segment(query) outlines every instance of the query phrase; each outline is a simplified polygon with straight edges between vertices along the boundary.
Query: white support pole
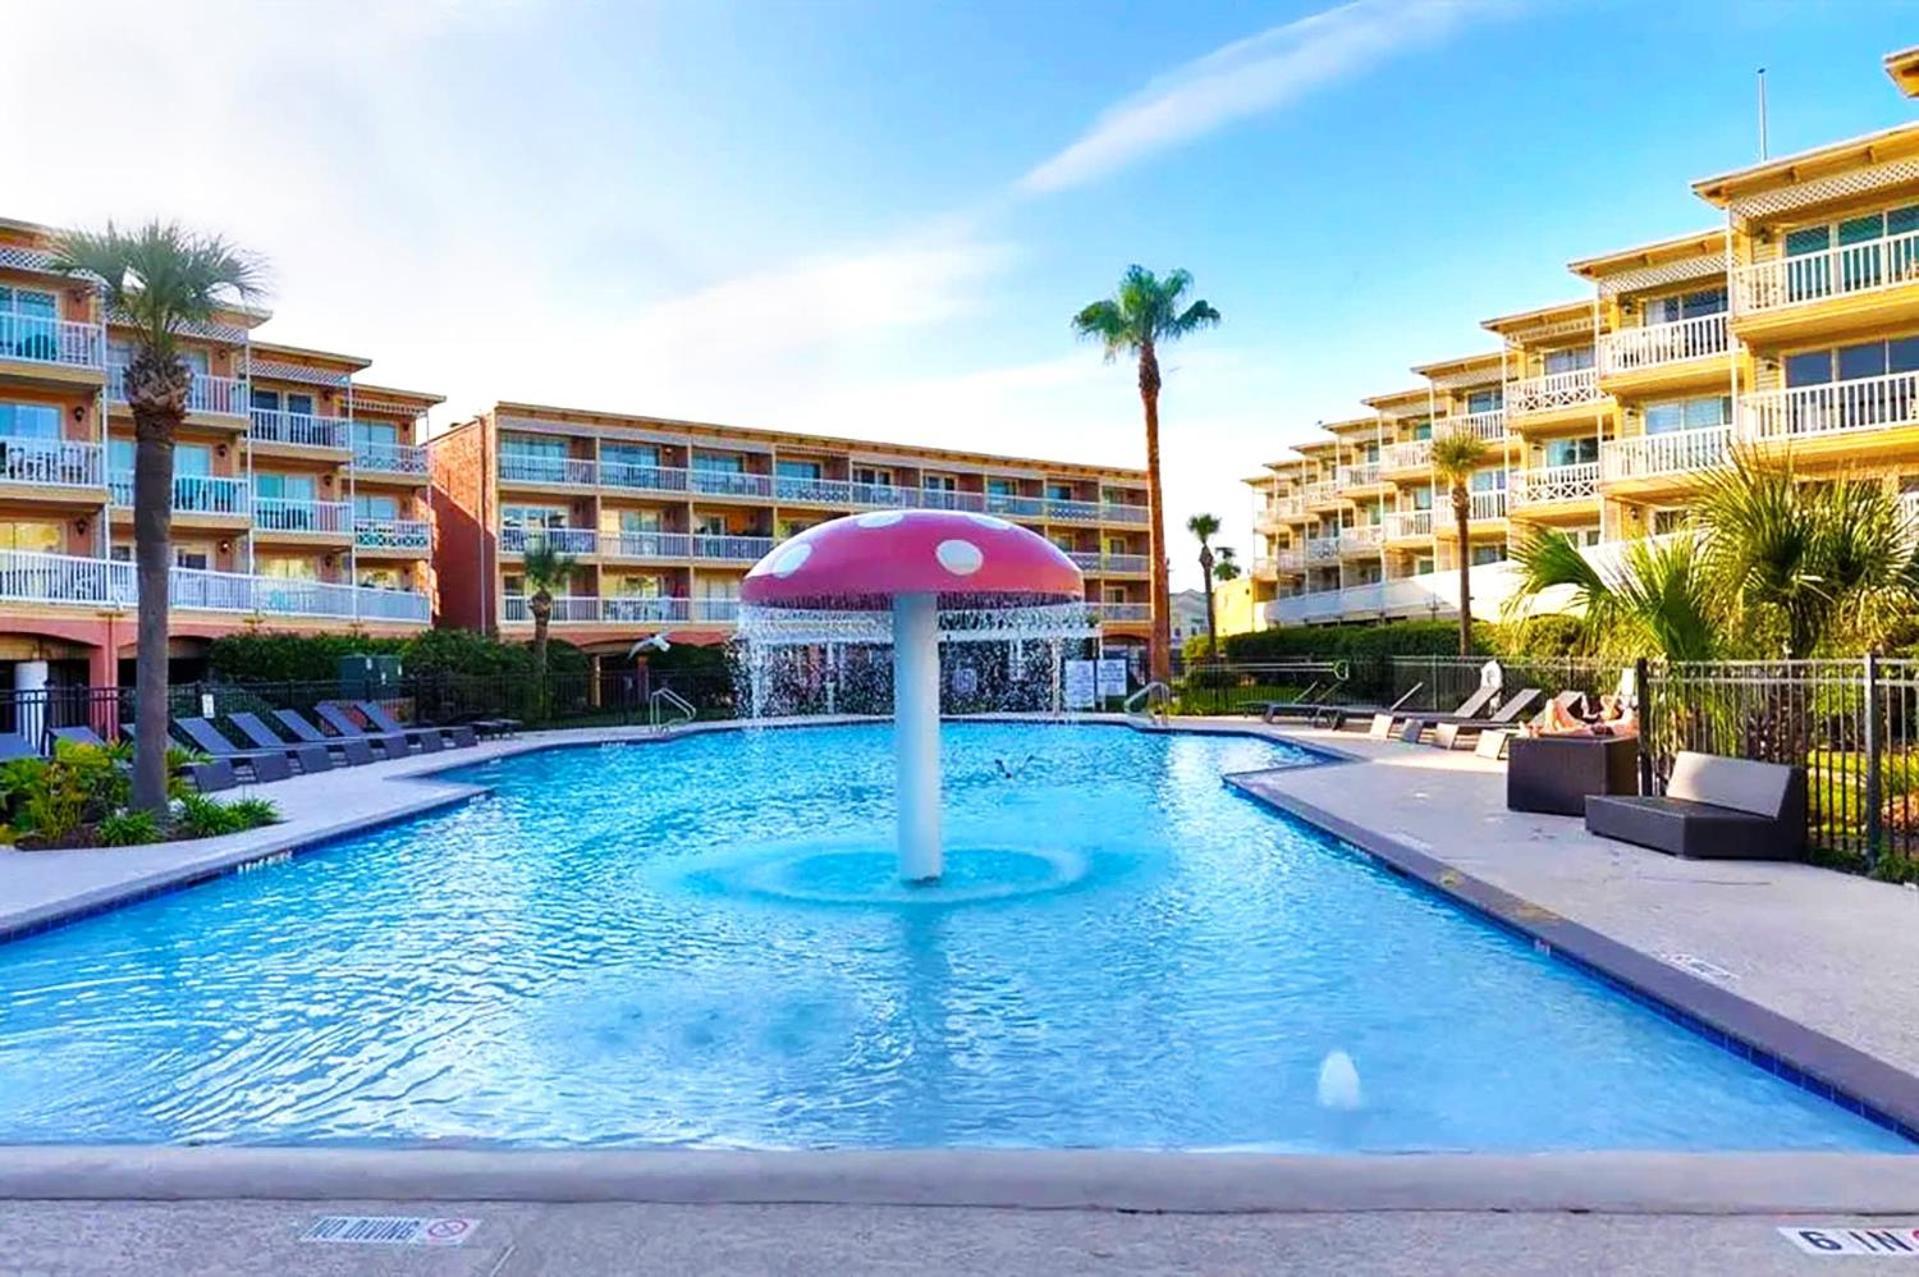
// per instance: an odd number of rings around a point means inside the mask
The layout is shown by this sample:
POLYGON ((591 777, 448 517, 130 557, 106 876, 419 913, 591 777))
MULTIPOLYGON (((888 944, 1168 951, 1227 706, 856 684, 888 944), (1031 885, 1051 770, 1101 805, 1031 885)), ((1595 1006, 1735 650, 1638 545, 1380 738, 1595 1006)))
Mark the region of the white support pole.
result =
POLYGON ((939 719, 940 697, 937 596, 928 592, 896 596, 893 607, 894 713, 898 861, 901 879, 910 882, 934 880, 941 875, 939 719))

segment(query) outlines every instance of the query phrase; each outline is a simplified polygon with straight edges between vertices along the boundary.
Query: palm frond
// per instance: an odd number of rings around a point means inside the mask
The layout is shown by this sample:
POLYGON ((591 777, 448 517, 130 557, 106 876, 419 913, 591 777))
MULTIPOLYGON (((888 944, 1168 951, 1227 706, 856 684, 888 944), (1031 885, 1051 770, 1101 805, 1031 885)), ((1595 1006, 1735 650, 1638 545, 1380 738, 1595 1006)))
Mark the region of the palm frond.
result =
POLYGON ((1431 443, 1431 464, 1441 479, 1452 487, 1469 480, 1471 474, 1485 463, 1490 451, 1485 441, 1470 433, 1449 431, 1436 436, 1431 443))
POLYGON ((54 268, 65 273, 97 277, 101 282, 109 309, 123 316, 140 332, 142 343, 161 358, 172 356, 175 336, 187 326, 208 322, 221 306, 246 303, 256 297, 264 286, 264 266, 221 237, 188 231, 177 223, 152 221, 132 232, 123 231, 110 222, 102 232, 77 231, 61 236, 53 246, 54 268))
POLYGON ((1110 360, 1123 351, 1136 351, 1146 346, 1175 341, 1192 332, 1218 325, 1222 319, 1217 309, 1202 299, 1183 304, 1193 282, 1190 272, 1177 268, 1162 278, 1137 263, 1127 268, 1114 295, 1080 309, 1071 322, 1077 336, 1101 341, 1110 360))
POLYGON ((1186 522, 1186 528, 1204 545, 1219 532, 1221 524, 1217 517, 1207 513, 1200 513, 1190 516, 1186 522))
POLYGON ((529 538, 524 553, 521 568, 526 587, 531 594, 566 590, 578 562, 573 557, 559 552, 547 538, 529 538))

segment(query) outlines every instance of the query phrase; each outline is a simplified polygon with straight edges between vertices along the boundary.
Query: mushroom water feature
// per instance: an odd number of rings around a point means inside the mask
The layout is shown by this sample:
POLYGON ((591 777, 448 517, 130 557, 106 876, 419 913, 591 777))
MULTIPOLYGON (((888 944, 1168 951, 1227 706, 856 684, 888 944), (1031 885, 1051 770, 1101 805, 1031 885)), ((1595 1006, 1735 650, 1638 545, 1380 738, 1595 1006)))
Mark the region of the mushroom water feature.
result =
POLYGON ((784 629, 801 640, 832 637, 892 645, 898 873, 905 882, 935 882, 942 874, 940 738, 942 634, 990 635, 993 616, 1041 616, 1041 622, 1003 629, 1013 639, 1036 633, 1082 633, 1084 585, 1080 570, 1066 553, 1028 529, 993 515, 934 510, 874 512, 842 517, 812 527, 775 547, 750 570, 741 587, 742 629, 748 633, 784 629), (873 623, 890 614, 890 637, 873 623), (765 614, 770 623, 750 624, 749 612, 765 614))

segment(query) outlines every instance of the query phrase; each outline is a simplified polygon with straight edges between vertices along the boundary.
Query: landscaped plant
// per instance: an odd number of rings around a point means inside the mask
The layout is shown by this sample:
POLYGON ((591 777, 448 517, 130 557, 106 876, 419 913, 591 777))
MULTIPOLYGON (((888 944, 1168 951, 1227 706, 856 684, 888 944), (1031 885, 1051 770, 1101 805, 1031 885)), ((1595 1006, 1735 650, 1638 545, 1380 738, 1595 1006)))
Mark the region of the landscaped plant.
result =
POLYGON ((1189 517, 1186 527, 1199 543, 1198 560, 1202 570, 1202 588, 1204 595, 1208 660, 1217 660, 1217 636, 1215 611, 1212 591, 1216 560, 1210 540, 1221 528, 1217 517, 1205 512, 1189 517))
POLYGON ((527 592, 527 609, 533 620, 532 667, 536 687, 544 693, 547 669, 549 628, 554 600, 554 590, 568 590, 576 563, 572 557, 559 552, 547 537, 529 539, 523 556, 521 571, 527 592))
POLYGON ((99 844, 108 847, 139 845, 163 841, 165 832, 153 813, 143 810, 124 810, 110 815, 100 821, 96 831, 99 844))
POLYGON ((1458 564, 1458 656, 1469 656, 1473 651, 1470 577, 1471 557, 1469 536, 1471 485, 1472 476, 1486 460, 1489 450, 1485 442, 1475 435, 1464 431, 1448 431, 1433 439, 1431 446, 1431 462, 1436 478, 1449 489, 1456 525, 1458 564))
MULTIPOLYGON (((262 799, 246 799, 227 805, 192 791, 180 775, 169 779, 169 793, 179 806, 179 816, 165 820, 144 809, 130 806, 132 747, 120 742, 103 747, 57 740, 53 757, 12 760, 0 767, 0 839, 32 848, 135 845, 175 837, 200 837, 236 832, 279 820, 274 804, 262 799)), ((170 768, 181 767, 194 756, 177 749, 169 750, 170 768)))

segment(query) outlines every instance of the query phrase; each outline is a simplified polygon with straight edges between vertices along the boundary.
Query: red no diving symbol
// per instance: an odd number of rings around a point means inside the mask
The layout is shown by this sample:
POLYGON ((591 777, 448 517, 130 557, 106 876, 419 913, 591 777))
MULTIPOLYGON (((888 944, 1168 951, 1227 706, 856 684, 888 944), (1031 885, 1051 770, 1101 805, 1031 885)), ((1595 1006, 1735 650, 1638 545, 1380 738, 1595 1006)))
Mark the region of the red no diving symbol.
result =
POLYGON ((471 1229, 474 1221, 458 1218, 431 1219, 424 1231, 424 1240, 426 1244, 437 1245, 460 1244, 471 1229))

